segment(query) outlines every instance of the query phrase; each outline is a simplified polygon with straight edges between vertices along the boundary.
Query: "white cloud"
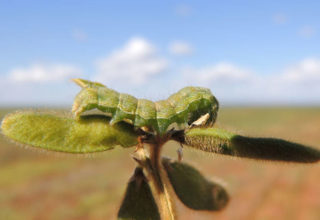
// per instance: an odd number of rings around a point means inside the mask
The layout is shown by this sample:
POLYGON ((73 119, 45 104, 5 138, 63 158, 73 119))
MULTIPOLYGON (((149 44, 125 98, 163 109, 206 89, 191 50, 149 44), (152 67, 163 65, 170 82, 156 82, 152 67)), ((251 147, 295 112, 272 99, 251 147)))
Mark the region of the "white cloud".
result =
POLYGON ((310 85, 311 84, 315 84, 319 85, 320 81, 320 59, 312 58, 307 58, 287 68, 286 69, 283 73, 281 77, 282 79, 283 80, 289 83, 302 84, 306 84, 310 85))
POLYGON ((10 71, 8 75, 8 79, 11 80, 9 81, 26 83, 33 82, 40 83, 49 82, 53 82, 62 81, 79 75, 81 72, 79 69, 71 65, 61 64, 34 64, 30 66, 22 68, 15 68, 10 71))
POLYGON ((281 13, 278 13, 273 16, 273 20, 276 24, 281 25, 286 24, 288 20, 287 16, 285 14, 281 13))
POLYGON ((184 75, 188 78, 192 78, 192 81, 200 85, 208 85, 226 83, 226 84, 243 82, 251 80, 253 76, 253 75, 250 70, 240 67, 237 66, 227 62, 221 62, 216 64, 201 68, 196 69, 194 68, 185 68, 183 71, 184 75))
POLYGON ((298 33, 299 33, 299 35, 305 38, 310 38, 314 36, 316 32, 315 28, 311 26, 305 26, 301 28, 298 33))
POLYGON ((268 74, 260 74, 254 71, 230 63, 222 62, 202 68, 183 68, 183 83, 180 78, 176 83, 184 87, 186 84, 193 85, 204 86, 210 88, 222 103, 257 103, 255 104, 270 103, 284 104, 293 103, 320 103, 320 59, 312 58, 308 58, 287 67, 282 70, 268 74))
POLYGON ((189 55, 193 53, 193 49, 190 44, 187 43, 182 41, 178 41, 171 43, 169 46, 169 50, 172 54, 177 55, 189 55))
POLYGON ((79 42, 83 42, 87 40, 88 36, 87 35, 83 30, 79 29, 74 29, 72 32, 72 36, 75 40, 79 42))
POLYGON ((120 81, 130 82, 132 84, 141 84, 147 81, 151 77, 161 73, 167 68, 168 64, 167 60, 159 56, 154 46, 149 42, 143 38, 132 38, 125 44, 123 48, 116 50, 106 57, 101 59, 97 62, 98 73, 95 79, 106 83, 110 83, 120 81))
MULTIPOLYGON (((165 98, 178 89, 188 85, 209 87, 222 104, 243 104, 247 103, 258 104, 280 104, 305 103, 320 104, 320 58, 307 58, 269 74, 262 74, 254 70, 228 62, 222 62, 212 63, 206 66, 182 68, 178 66, 168 69, 168 61, 159 55, 154 45, 143 38, 131 38, 123 47, 113 51, 106 57, 101 59, 96 63, 97 71, 92 78, 122 92, 127 92, 138 97, 150 98, 154 100, 165 98)), ((72 65, 60 64, 35 64, 22 68, 14 68, 4 77, 0 77, 0 105, 8 104, 53 103, 72 103, 72 99, 79 89, 75 86, 71 86, 67 79, 74 77, 79 77, 80 70, 72 65)))

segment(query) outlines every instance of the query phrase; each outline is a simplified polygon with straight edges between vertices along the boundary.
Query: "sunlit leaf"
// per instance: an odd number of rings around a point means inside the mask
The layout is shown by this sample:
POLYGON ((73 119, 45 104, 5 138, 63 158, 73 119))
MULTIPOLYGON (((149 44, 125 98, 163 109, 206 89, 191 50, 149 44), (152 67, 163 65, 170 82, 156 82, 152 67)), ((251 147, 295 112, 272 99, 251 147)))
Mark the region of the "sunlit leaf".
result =
POLYGON ((296 143, 274 138, 259 138, 247 137, 239 135, 236 135, 218 128, 195 128, 185 132, 184 143, 185 145, 199 149, 204 151, 240 157, 268 160, 281 161, 310 163, 320 161, 320 151, 316 149, 296 143))
POLYGON ((168 175, 170 181, 177 195, 182 202, 188 207, 192 209, 199 210, 208 210, 212 211, 216 210, 220 210, 226 206, 229 200, 229 196, 225 189, 221 186, 203 177, 201 173, 194 168, 187 164, 175 161, 168 159, 163 159, 163 164, 168 175))
POLYGON ((160 215, 158 209, 147 181, 142 171, 142 168, 137 167, 133 176, 129 181, 126 191, 125 196, 118 213, 118 219, 125 220, 160 220, 160 215))
POLYGON ((109 120, 107 117, 94 115, 88 116, 82 116, 78 121, 70 117, 61 117, 45 113, 33 112, 29 112, 19 112, 7 115, 2 122, 1 128, 4 135, 19 143, 48 150, 72 153, 87 153, 105 151, 113 148, 118 145, 125 147, 135 146, 137 143, 137 137, 132 126, 124 123, 119 123, 113 126, 109 125, 109 120))

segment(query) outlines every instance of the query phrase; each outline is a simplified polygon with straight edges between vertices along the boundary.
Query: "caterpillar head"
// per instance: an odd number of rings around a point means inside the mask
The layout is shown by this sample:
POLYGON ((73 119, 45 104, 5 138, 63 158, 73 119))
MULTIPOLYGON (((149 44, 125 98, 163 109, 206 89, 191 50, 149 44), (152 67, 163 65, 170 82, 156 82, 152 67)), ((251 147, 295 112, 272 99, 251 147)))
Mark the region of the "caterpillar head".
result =
POLYGON ((217 115, 219 108, 219 104, 215 97, 213 96, 210 98, 213 99, 209 102, 205 102, 200 105, 199 106, 195 111, 189 113, 188 119, 188 123, 189 127, 207 127, 211 126, 215 123, 217 116, 217 115))

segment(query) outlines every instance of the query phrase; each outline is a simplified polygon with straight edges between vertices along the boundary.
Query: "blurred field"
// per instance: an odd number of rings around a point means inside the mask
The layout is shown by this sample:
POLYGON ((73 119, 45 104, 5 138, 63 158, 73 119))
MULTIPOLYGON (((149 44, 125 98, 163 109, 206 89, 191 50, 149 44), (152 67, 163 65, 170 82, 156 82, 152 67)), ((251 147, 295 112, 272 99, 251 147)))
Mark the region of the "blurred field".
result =
MULTIPOLYGON (((133 171, 135 165, 129 155, 134 149, 124 150, 120 148, 115 150, 90 157, 81 157, 39 152, 34 150, 17 147, 1 136, 0 143, 0 219, 115 219, 127 182, 133 171)), ((308 165, 262 162, 245 159, 235 159, 228 157, 211 155, 207 157, 204 153, 184 148, 184 161, 192 164, 209 177, 223 182, 228 189, 232 197, 231 201, 225 210, 219 213, 195 212, 186 208, 179 203, 178 210, 180 219, 306 219, 320 219, 320 164, 308 165)), ((225 108, 220 110, 218 125, 229 130, 246 135, 277 137, 306 144, 320 148, 320 108, 225 108)), ((172 142, 166 146, 165 153, 176 158, 175 151, 178 146, 172 142)), ((1 110, 1 119, 4 114, 10 110, 1 110)))

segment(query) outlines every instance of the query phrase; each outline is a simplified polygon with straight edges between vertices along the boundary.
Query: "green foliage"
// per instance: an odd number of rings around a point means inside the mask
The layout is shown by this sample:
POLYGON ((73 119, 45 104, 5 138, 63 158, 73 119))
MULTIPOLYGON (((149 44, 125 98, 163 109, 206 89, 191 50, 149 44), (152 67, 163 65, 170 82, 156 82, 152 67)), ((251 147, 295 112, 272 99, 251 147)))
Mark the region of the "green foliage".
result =
POLYGON ((187 146, 193 147, 207 152, 211 152, 215 153, 248 158, 279 161, 310 163, 320 161, 320 151, 310 147, 295 143, 289 142, 284 140, 272 138, 259 138, 247 137, 239 135, 236 135, 218 128, 193 128, 185 133, 184 142, 187 146))
POLYGON ((223 209, 227 204, 229 200, 229 196, 225 189, 221 186, 208 180, 198 171, 194 168, 187 164, 175 161, 166 158, 162 160, 162 161, 171 183, 177 195, 182 202, 187 206, 192 209, 199 210, 204 210, 215 211, 223 209))
POLYGON ((31 112, 18 112, 7 115, 3 120, 1 127, 3 134, 19 143, 48 150, 72 153, 89 153, 109 150, 118 145, 124 147, 129 147, 137 145, 137 136, 134 131, 132 126, 124 123, 120 123, 114 126, 109 125, 109 119, 103 116, 82 116, 79 120, 75 120, 70 117, 59 117, 51 114, 29 111, 31 112))
POLYGON ((142 168, 137 167, 133 176, 129 181, 123 201, 118 213, 118 220, 156 220, 160 219, 160 215, 149 185, 145 176, 144 176, 142 168))

